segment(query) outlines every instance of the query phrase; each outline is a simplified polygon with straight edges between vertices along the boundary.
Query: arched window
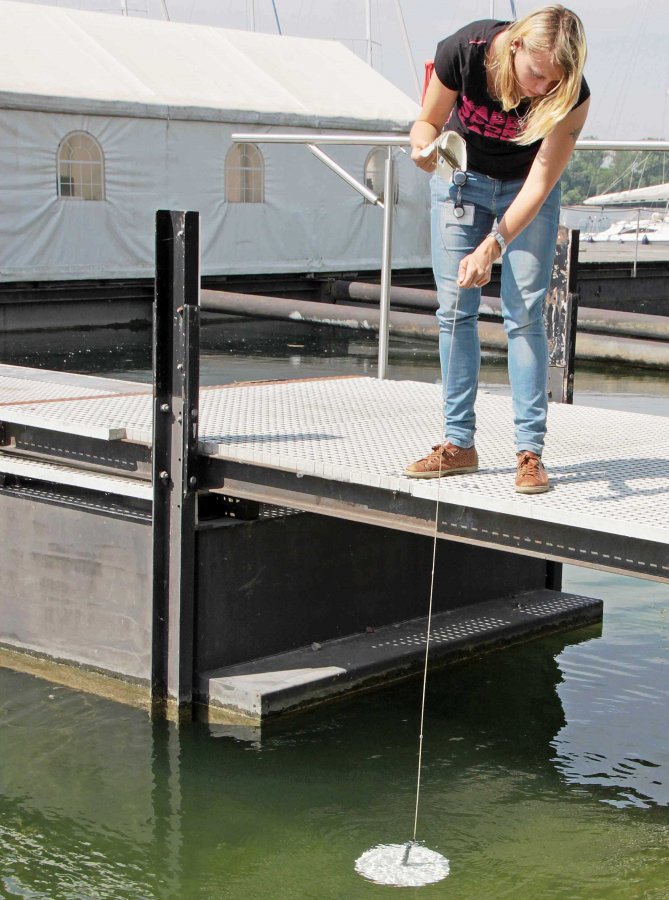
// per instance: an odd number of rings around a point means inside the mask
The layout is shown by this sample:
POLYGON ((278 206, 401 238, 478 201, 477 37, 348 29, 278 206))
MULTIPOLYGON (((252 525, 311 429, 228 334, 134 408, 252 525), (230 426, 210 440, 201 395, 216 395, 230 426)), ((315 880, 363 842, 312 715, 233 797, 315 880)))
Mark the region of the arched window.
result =
POLYGON ((57 167, 58 175, 58 197, 65 199, 72 199, 100 201, 105 199, 104 162, 102 148, 92 136, 85 132, 72 132, 64 138, 58 149, 57 167))
POLYGON ((264 203, 264 159, 258 147, 253 144, 242 143, 233 145, 228 152, 225 163, 225 192, 227 201, 233 203, 264 203))
MULTIPOLYGON (((374 148, 368 155, 365 161, 364 170, 364 185, 376 193, 384 202, 384 189, 385 163, 387 156, 387 150, 384 148, 374 148)), ((396 166, 395 171, 394 204, 397 204, 399 199, 399 188, 397 170, 396 166)))

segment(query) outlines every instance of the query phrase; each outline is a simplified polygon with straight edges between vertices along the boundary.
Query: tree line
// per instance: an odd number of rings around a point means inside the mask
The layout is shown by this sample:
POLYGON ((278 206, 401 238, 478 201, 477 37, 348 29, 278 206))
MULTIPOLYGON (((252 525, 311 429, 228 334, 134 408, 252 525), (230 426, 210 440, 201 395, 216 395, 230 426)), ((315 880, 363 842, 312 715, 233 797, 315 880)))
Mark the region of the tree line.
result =
POLYGON ((669 181, 669 153, 657 151, 623 151, 575 150, 562 178, 562 204, 567 205, 581 204, 587 197, 605 193, 621 191, 665 183, 669 181))

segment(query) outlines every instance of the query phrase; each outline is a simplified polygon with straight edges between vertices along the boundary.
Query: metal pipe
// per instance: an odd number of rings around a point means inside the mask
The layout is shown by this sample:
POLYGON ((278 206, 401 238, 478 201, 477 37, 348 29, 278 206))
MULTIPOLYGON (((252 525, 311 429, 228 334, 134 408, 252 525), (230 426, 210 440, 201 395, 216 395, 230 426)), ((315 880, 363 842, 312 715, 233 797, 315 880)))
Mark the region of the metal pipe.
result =
MULTIPOLYGON (((279 143, 305 144, 310 143, 327 144, 376 145, 410 146, 409 134, 375 133, 301 133, 288 134, 255 132, 233 133, 232 142, 279 143)), ((588 140, 578 140, 574 148, 578 150, 633 150, 669 152, 669 141, 663 140, 621 141, 588 140)))
MULTIPOLYGON (((366 309, 326 303, 220 291, 202 290, 200 307, 203 311, 328 325, 369 332, 378 332, 380 324, 380 313, 378 309, 366 309)), ((393 312, 389 316, 390 330, 395 334, 434 341, 438 341, 438 327, 435 320, 420 313, 393 312)), ((501 339, 504 335, 500 326, 483 323, 499 332, 501 339)))
MULTIPOLYGON (((585 332, 615 335, 660 341, 669 341, 669 317, 654 315, 584 307, 579 307, 578 316, 578 332, 585 332)), ((327 294, 336 301, 358 301, 362 303, 379 303, 381 294, 379 284, 335 280, 331 286, 327 294)), ((422 289, 393 285, 390 292, 391 304, 434 313, 437 308, 437 291, 422 289)), ((501 319, 501 302, 498 297, 485 296, 481 298, 480 314, 501 319)))
POLYGON ((247 143, 319 144, 364 145, 387 146, 410 146, 409 134, 371 133, 299 133, 291 134, 256 132, 232 133, 231 140, 238 143, 247 143))
POLYGON ((342 167, 323 151, 318 147, 313 144, 307 144, 308 150, 336 174, 371 203, 379 206, 383 209, 383 202, 379 196, 353 177, 342 167))
MULTIPOLYGON (((381 295, 381 289, 379 284, 374 284, 341 280, 336 280, 328 287, 328 295, 337 300, 344 300, 361 301, 365 303, 378 303, 381 295)), ((437 293, 433 290, 421 289, 398 286, 392 286, 390 293, 391 302, 397 305, 436 312, 437 306, 437 293)))
POLYGON ((639 238, 640 216, 641 209, 637 208, 636 236, 635 245, 635 251, 632 276, 634 278, 638 277, 637 276, 637 264, 638 260, 639 238))
POLYGON ((388 148, 388 155, 385 162, 384 181, 384 203, 381 280, 380 315, 377 377, 382 380, 386 377, 388 353, 389 331, 390 292, 392 273, 392 235, 394 200, 394 162, 391 148, 388 148))
POLYGON ((366 0, 366 26, 367 48, 367 61, 370 67, 373 67, 372 44, 372 35, 371 12, 371 0, 366 0))
POLYGON ((580 150, 631 150, 654 151, 669 151, 669 141, 665 140, 614 141, 609 141, 584 139, 576 142, 575 149, 580 150))

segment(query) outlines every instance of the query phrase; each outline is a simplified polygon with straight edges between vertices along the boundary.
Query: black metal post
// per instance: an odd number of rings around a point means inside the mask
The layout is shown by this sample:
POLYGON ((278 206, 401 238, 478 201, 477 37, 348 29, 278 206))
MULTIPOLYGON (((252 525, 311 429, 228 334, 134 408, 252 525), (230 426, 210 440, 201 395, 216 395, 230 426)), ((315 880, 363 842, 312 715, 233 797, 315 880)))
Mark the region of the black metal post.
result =
POLYGON ((549 351, 549 399, 556 402, 572 403, 573 399, 574 369, 577 315, 578 311, 577 276, 579 241, 579 231, 560 226, 551 281, 545 304, 545 320, 549 351))
POLYGON ((152 705, 156 713, 179 717, 189 714, 192 701, 195 588, 195 534, 197 491, 197 461, 199 368, 199 212, 158 211, 156 215, 156 275, 153 320, 153 367, 154 389, 153 429, 153 602, 152 705))
MULTIPOLYGON (((576 337, 578 308, 577 275, 579 240, 579 231, 559 226, 552 276, 545 307, 545 320, 549 351, 549 399, 555 402, 572 404, 573 400, 576 337)), ((562 590, 562 564, 548 561, 547 566, 546 587, 553 590, 562 590)))

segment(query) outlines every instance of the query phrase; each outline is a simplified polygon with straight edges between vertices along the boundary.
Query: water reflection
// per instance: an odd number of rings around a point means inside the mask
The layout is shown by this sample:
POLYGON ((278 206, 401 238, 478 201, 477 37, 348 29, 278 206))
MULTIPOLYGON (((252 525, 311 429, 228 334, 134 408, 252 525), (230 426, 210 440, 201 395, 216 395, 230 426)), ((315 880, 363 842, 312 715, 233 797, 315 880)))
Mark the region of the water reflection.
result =
POLYGON ((557 687, 567 718, 552 743, 556 751, 555 764, 567 783, 602 787, 601 801, 620 807, 669 806, 669 745, 666 740, 669 718, 669 586, 647 584, 633 593, 635 581, 592 573, 583 573, 597 591, 608 600, 603 637, 579 649, 567 648, 557 660, 564 679, 557 687))

